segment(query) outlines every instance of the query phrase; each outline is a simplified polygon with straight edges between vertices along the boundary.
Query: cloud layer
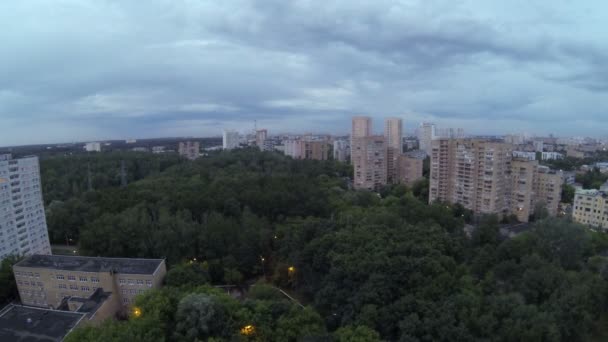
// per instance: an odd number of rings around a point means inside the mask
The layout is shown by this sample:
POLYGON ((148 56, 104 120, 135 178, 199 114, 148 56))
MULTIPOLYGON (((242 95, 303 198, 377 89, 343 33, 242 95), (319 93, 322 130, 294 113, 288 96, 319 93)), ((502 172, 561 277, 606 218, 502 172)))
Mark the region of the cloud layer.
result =
POLYGON ((608 15, 608 5, 600 1, 577 2, 564 0, 491 2, 479 0, 394 1, 230 0, 224 1, 174 0, 79 0, 29 1, 0 2, 0 45, 0 126, 0 145, 134 137, 219 135, 222 128, 251 129, 254 121, 274 132, 347 132, 351 114, 368 114, 380 120, 383 116, 402 116, 409 131, 421 121, 435 121, 441 126, 463 127, 473 133, 507 133, 526 132, 542 134, 605 136, 608 125, 608 48, 602 19, 608 15))

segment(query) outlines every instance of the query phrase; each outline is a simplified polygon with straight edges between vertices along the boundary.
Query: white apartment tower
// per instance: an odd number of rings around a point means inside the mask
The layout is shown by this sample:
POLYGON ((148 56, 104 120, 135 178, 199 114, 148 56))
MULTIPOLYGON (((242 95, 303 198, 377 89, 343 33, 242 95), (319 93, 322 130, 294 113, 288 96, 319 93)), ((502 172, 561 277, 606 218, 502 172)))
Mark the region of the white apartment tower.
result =
POLYGON ((223 133, 223 149, 226 150, 234 149, 239 147, 239 135, 237 131, 235 130, 224 130, 223 133))
POLYGON ((418 131, 419 146, 420 150, 425 151, 429 157, 432 153, 432 142, 436 137, 436 126, 431 123, 422 123, 418 131))
POLYGON ((11 155, 0 155, 0 260, 10 255, 51 254, 51 251, 45 215, 41 186, 39 164, 38 158, 34 156, 16 159, 12 159, 11 155))

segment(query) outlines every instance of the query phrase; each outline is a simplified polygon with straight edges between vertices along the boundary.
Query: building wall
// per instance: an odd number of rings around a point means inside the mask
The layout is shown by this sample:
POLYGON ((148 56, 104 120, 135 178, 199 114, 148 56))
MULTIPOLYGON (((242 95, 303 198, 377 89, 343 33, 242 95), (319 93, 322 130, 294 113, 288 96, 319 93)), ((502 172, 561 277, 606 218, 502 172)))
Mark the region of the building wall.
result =
POLYGON ((256 144, 260 150, 264 151, 266 146, 265 143, 268 137, 267 136, 267 131, 266 129, 256 130, 256 144))
POLYGON ((604 230, 608 229, 608 193, 596 190, 578 190, 575 195, 573 207, 573 220, 577 222, 599 228, 604 230))
POLYGON ((200 143, 195 141, 189 141, 185 142, 180 142, 179 145, 178 151, 179 155, 183 156, 191 160, 194 160, 198 158, 200 154, 200 143))
POLYGON ((522 160, 512 160, 512 179, 513 183, 512 187, 511 204, 512 213, 515 214, 520 222, 528 222, 530 215, 533 213, 535 200, 534 185, 538 167, 538 161, 522 160))
POLYGON ((134 297, 152 288, 159 288, 166 273, 166 266, 164 260, 153 275, 145 274, 113 274, 109 272, 90 272, 57 270, 53 269, 15 266, 13 270, 15 275, 21 300, 25 305, 56 309, 64 298, 69 296, 87 298, 98 288, 102 288, 105 292, 112 292, 123 305, 129 305, 134 297))
POLYGON ((565 180, 562 172, 557 172, 545 167, 539 167, 534 188, 537 202, 543 201, 550 216, 556 216, 561 199, 562 185, 564 184, 565 180))
POLYGON ((436 128, 434 124, 428 123, 423 123, 420 127, 418 133, 419 145, 420 149, 426 152, 429 156, 431 155, 433 146, 432 145, 433 140, 436 138, 436 128))
POLYGON ((369 137, 362 137, 354 138, 352 144, 352 149, 351 160, 354 166, 354 188, 360 189, 376 190, 387 184, 387 150, 384 136, 371 136, 369 137))
POLYGON ((0 260, 11 254, 19 255, 42 254, 51 254, 50 246, 43 202, 40 177, 39 161, 37 157, 29 157, 17 159, 13 159, 8 155, 0 155, 0 260))
POLYGON ((229 150, 231 149, 238 148, 239 146, 239 135, 237 131, 233 130, 224 130, 223 133, 223 149, 229 150))
POLYGON ((403 154, 398 156, 397 167, 397 179, 398 183, 404 184, 410 186, 417 181, 424 178, 423 175, 423 164, 424 160, 420 158, 412 157, 403 154))
POLYGON ((392 149, 396 152, 396 156, 402 153, 402 149, 403 144, 402 140, 403 136, 403 126, 402 119, 398 118, 387 118, 385 121, 385 134, 387 145, 387 147, 392 149))
POLYGON ((349 141, 345 140, 337 140, 333 142, 333 155, 334 159, 338 161, 345 162, 349 159, 350 155, 350 145, 349 141))

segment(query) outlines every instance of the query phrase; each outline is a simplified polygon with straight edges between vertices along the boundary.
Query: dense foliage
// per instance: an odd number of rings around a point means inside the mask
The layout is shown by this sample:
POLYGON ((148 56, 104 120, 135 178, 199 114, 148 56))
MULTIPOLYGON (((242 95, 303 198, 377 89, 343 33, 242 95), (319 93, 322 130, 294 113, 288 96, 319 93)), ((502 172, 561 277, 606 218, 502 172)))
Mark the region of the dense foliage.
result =
MULTIPOLYGON (((608 304, 608 238, 565 220, 538 220, 529 231, 507 241, 500 235, 497 217, 485 217, 470 237, 465 236, 463 226, 471 214, 459 206, 425 203, 423 182, 410 189, 402 186, 384 189, 381 194, 351 191, 344 178, 351 172, 349 166, 334 162, 298 161, 276 154, 244 150, 219 153, 194 162, 180 163, 124 187, 113 187, 85 192, 71 199, 78 205, 62 205, 61 219, 82 222, 71 234, 78 237, 81 250, 84 254, 135 257, 166 257, 171 267, 164 288, 136 299, 144 315, 125 322, 108 322, 100 328, 79 329, 70 336, 71 341, 190 341, 194 340, 325 341, 472 341, 584 341, 603 332, 597 330, 608 304), (201 284, 235 284, 245 287, 261 278, 290 293, 308 306, 304 309, 269 288, 255 286, 241 302, 201 284), (256 326, 256 334, 240 334, 240 329, 247 325, 256 326)), ((59 221, 59 214, 52 208, 50 216, 59 221)))

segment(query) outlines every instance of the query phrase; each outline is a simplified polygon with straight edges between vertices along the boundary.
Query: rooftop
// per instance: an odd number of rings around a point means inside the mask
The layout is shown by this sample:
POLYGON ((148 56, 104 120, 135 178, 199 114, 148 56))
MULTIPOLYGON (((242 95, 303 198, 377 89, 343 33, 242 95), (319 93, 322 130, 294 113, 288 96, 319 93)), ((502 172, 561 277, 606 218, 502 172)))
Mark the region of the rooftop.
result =
POLYGON ((153 274, 164 260, 162 259, 146 259, 124 258, 91 257, 75 256, 47 255, 32 255, 19 262, 14 266, 21 267, 46 268, 50 269, 81 272, 108 272, 112 271, 121 274, 153 274))
POLYGON ((10 305, 0 313, 0 341, 25 342, 47 342, 62 341, 64 338, 78 323, 84 316, 84 314, 27 307, 21 306, 10 305))

